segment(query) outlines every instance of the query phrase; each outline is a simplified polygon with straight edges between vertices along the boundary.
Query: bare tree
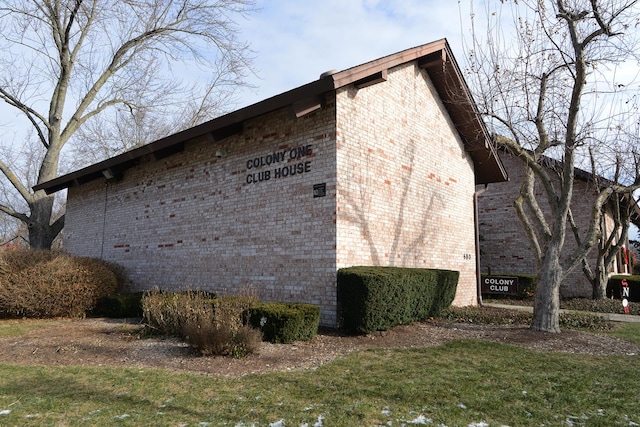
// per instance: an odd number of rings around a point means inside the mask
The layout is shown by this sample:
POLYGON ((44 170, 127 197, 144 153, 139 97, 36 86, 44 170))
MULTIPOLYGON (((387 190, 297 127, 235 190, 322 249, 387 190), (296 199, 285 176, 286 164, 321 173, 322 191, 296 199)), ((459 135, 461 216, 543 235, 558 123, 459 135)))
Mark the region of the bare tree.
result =
MULTIPOLYGON (((218 107, 217 100, 227 100, 235 87, 242 85, 250 66, 250 52, 246 44, 238 40, 238 31, 233 19, 250 11, 254 0, 30 0, 6 0, 0 2, 0 100, 20 114, 21 120, 15 125, 31 128, 31 134, 38 145, 31 158, 16 162, 6 157, 0 158, 0 169, 4 190, 10 189, 21 201, 14 203, 15 197, 0 199, 0 211, 27 224, 31 247, 48 248, 64 224, 64 215, 53 217, 54 198, 41 191, 33 192, 31 186, 56 178, 61 165, 67 164, 63 147, 73 140, 76 154, 92 152, 89 143, 101 142, 101 154, 87 160, 96 160, 211 117, 218 107), (119 147, 114 140, 114 132, 105 130, 101 125, 123 125, 125 116, 136 135, 122 133, 119 147), (203 81, 202 86, 190 87, 182 83, 186 74, 203 81), (30 180, 28 170, 34 159, 38 159, 36 176, 30 180), (79 133, 86 130, 96 132, 94 139, 86 132, 78 139, 79 133), (157 126, 159 116, 165 117, 162 123, 175 126, 157 126)), ((6 152, 17 151, 6 148, 15 145, 6 132, 0 141, 6 152)))
POLYGON ((495 133, 507 136, 497 141, 522 160, 525 174, 515 206, 538 267, 538 283, 535 296, 532 330, 559 332, 559 288, 565 277, 579 265, 602 236, 601 224, 604 204, 615 194, 628 194, 640 185, 638 162, 632 159, 635 150, 621 146, 620 135, 630 135, 626 142, 636 145, 639 137, 632 129, 637 118, 637 92, 629 92, 637 69, 639 0, 503 0, 487 5, 488 26, 485 40, 474 30, 474 44, 468 53, 470 78, 475 89, 479 107, 495 133), (571 209, 576 166, 589 163, 589 146, 598 150, 600 164, 597 173, 607 175, 614 167, 615 154, 623 152, 633 161, 621 166, 626 185, 613 181, 594 196, 588 227, 571 229, 576 240, 576 250, 566 251, 565 238, 571 238, 567 228, 575 226, 571 209), (631 76, 622 75, 624 61, 630 61, 635 65, 631 76), (557 168, 546 167, 549 157, 557 160, 557 168))
MULTIPOLYGON (((592 295, 595 300, 605 298, 609 272, 618 255, 628 241, 628 234, 632 216, 637 206, 632 193, 612 193, 602 206, 609 214, 602 218, 600 225, 599 240, 596 246, 595 269, 591 266, 586 257, 582 261, 582 268, 587 280, 592 284, 592 295)), ((590 153, 595 192, 599 193, 601 189, 611 185, 619 185, 622 160, 617 156, 613 182, 607 180, 603 183, 597 172, 596 160, 591 148, 590 153)), ((568 219, 577 242, 581 238, 579 229, 570 214, 568 219)), ((629 265, 627 261, 632 274, 634 265, 629 265)))

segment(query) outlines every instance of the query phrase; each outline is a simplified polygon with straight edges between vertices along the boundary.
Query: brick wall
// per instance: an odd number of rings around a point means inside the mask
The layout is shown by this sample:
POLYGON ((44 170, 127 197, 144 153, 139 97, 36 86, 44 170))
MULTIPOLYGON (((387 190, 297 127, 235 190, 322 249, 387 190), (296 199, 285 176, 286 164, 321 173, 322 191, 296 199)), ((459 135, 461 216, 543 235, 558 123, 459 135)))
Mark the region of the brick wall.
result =
MULTIPOLYGON (((483 273, 504 274, 535 274, 536 268, 528 240, 515 211, 514 202, 518 194, 523 176, 523 168, 519 158, 501 151, 500 156, 510 177, 508 182, 490 184, 479 198, 479 218, 481 261, 481 269, 483 273)), ((578 228, 584 233, 587 227, 595 195, 592 187, 584 181, 575 179, 572 209, 578 228)), ((579 266, 565 279, 560 290, 562 297, 591 297, 593 289, 579 266)), ((565 253, 570 254, 576 247, 575 240, 569 227, 565 242, 565 253)), ((548 211, 541 189, 535 192, 541 195, 539 202, 544 211, 548 211)), ((589 258, 593 269, 595 265, 596 250, 590 252, 589 258)), ((610 227, 611 218, 607 221, 610 227)))
POLYGON ((335 324, 336 290, 335 227, 335 105, 329 98, 325 108, 293 120, 286 109, 246 122, 243 133, 215 143, 204 140, 186 144, 185 151, 156 162, 150 161, 126 172, 123 181, 106 185, 101 179, 69 189, 65 248, 73 253, 99 257, 125 265, 136 289, 147 289, 157 286, 167 289, 195 288, 230 293, 242 287, 253 288, 266 300, 286 300, 312 303, 322 306, 322 324, 335 324), (326 183, 327 197, 313 198, 313 184, 326 183), (221 159, 214 156, 218 148, 226 153, 221 159))
POLYGON ((336 325, 336 269, 353 265, 387 265, 458 270, 461 274, 455 304, 475 304, 476 298, 473 203, 474 185, 473 166, 426 73, 411 63, 389 71, 388 81, 358 90, 348 87, 326 96, 324 108, 295 119, 286 108, 246 122, 242 133, 215 143, 205 138, 185 144, 185 151, 157 161, 149 160, 125 172, 122 181, 107 184, 101 179, 68 189, 65 247, 72 253, 103 258, 125 266, 136 289, 162 288, 175 290, 193 288, 232 294, 243 287, 255 289, 264 300, 297 301, 321 305, 321 324, 336 325), (315 184, 326 184, 326 197, 313 197, 315 184), (219 149, 225 154, 219 158, 215 154, 219 149))
POLYGON ((338 92, 337 149, 338 188, 337 195, 337 264, 339 268, 356 265, 375 265, 449 269, 461 272, 455 303, 459 305, 476 304, 476 288, 473 204, 474 184, 473 166, 426 73, 413 64, 407 64, 388 71, 388 81, 361 89, 346 88, 338 92))

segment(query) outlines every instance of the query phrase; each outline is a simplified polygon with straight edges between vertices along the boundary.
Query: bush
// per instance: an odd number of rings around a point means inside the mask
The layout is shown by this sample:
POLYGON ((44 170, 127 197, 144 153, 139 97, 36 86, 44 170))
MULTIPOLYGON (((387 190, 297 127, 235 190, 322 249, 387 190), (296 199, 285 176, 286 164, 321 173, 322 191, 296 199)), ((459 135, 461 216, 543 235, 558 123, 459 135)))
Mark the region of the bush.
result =
POLYGON ((100 260, 73 256, 59 252, 36 250, 4 251, 0 256, 0 313, 6 316, 42 318, 59 317, 82 317, 95 306, 102 297, 119 289, 118 277, 107 263, 100 260))
POLYGON ((96 306, 92 311, 92 315, 112 318, 135 318, 143 316, 142 302, 143 292, 137 292, 135 293, 116 293, 107 295, 98 301, 96 306))
POLYGON ((587 312, 569 312, 565 313, 561 313, 559 317, 559 323, 561 328, 570 329, 586 329, 596 331, 603 331, 610 330, 612 326, 611 322, 600 316, 587 312))
POLYGON ((261 341, 261 332, 245 325, 244 316, 251 306, 256 305, 257 299, 250 295, 212 298, 210 294, 198 291, 190 291, 175 293, 170 293, 156 290, 145 293, 142 302, 144 318, 148 326, 164 335, 180 337, 204 355, 230 355, 234 357, 242 357, 257 351, 261 341))
POLYGON ((316 336, 318 330, 320 318, 320 307, 312 304, 294 303, 267 302, 256 305, 250 309, 250 323, 253 327, 258 328, 262 331, 264 340, 275 343, 291 343, 295 341, 302 341, 309 340, 316 336))
POLYGON ((183 329, 184 323, 191 316, 198 318, 201 311, 212 304, 212 299, 209 294, 200 291, 168 292, 155 289, 144 293, 142 300, 143 317, 147 327, 160 334, 170 336, 181 337, 183 329))
POLYGON ((532 314, 526 311, 501 309, 490 307, 467 306, 465 307, 450 307, 442 311, 439 317, 449 322, 458 323, 471 323, 480 324, 503 325, 529 325, 532 320, 532 314))
MULTIPOLYGON (((574 298, 561 301, 561 308, 565 309, 583 311, 607 313, 612 313, 623 314, 624 312, 623 306, 620 299, 610 299, 608 298, 595 300, 586 298, 574 298)), ((640 315, 640 304, 636 303, 629 303, 630 314, 640 315)))
POLYGON ((338 302, 342 325, 347 332, 367 333, 379 330, 386 330, 393 326, 426 319, 437 315, 453 301, 460 272, 441 270, 391 267, 352 267, 338 270, 338 302))
MULTIPOLYGON (((230 321, 221 321, 216 314, 212 305, 205 305, 201 311, 192 312, 182 325, 182 336, 191 346, 199 351, 204 355, 228 355, 236 358, 240 358, 258 351, 262 338, 260 331, 243 324, 238 324, 237 319, 230 321)), ((218 308, 224 304, 217 304, 218 308)))
MULTIPOLYGON (((488 324, 495 325, 516 325, 529 326, 532 321, 532 313, 518 310, 502 309, 487 307, 470 306, 466 307, 451 307, 444 310, 439 317, 449 322, 462 323, 488 324)), ((561 329, 585 329, 599 331, 607 330, 611 329, 611 322, 597 315, 590 313, 569 312, 560 314, 559 321, 561 329)))

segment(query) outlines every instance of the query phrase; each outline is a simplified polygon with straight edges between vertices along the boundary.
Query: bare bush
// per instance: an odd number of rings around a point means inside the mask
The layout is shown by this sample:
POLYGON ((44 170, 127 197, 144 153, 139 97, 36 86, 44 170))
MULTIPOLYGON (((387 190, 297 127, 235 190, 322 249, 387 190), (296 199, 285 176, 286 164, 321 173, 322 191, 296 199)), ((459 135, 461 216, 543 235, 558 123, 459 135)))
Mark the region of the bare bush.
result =
POLYGON ((83 317, 85 313, 94 307, 99 299, 117 290, 119 286, 118 276, 111 270, 108 264, 100 260, 72 256, 61 252, 33 250, 3 252, 0 258, 0 313, 9 316, 15 316, 41 318, 58 317, 83 317))
POLYGON ((207 294, 200 291, 189 291, 174 293, 152 290, 145 295, 142 302, 144 317, 148 326, 162 334, 180 337, 204 355, 227 355, 239 358, 258 351, 262 338, 261 332, 246 325, 244 319, 246 311, 257 302, 257 298, 246 291, 243 295, 212 298, 207 294))
POLYGON ((217 322, 213 310, 204 314, 202 318, 198 320, 191 318, 187 320, 183 326, 183 337, 191 346, 199 351, 204 355, 225 355, 239 358, 258 352, 262 339, 262 335, 260 331, 249 326, 243 325, 236 329, 231 327, 231 323, 217 322))
POLYGON ((171 293, 155 289, 148 292, 143 296, 142 303, 143 316, 148 327, 163 335, 176 336, 181 336, 182 330, 182 323, 188 318, 188 314, 194 310, 189 307, 194 299, 201 299, 196 291, 191 291, 171 293))

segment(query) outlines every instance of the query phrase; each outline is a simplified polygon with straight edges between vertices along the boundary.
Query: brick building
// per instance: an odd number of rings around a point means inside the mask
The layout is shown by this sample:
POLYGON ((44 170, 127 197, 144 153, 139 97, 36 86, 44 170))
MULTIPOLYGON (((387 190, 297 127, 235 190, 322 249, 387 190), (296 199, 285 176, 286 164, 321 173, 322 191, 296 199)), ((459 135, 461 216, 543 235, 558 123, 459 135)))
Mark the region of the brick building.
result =
POLYGON ((507 179, 446 40, 441 40, 404 51, 339 72, 325 73, 316 81, 35 187, 49 193, 68 188, 64 249, 72 253, 102 258, 125 266, 136 289, 183 289, 188 287, 230 293, 244 287, 254 288, 264 300, 308 302, 322 306, 321 324, 336 325, 336 277, 338 268, 356 265, 373 265, 452 269, 461 272, 454 304, 475 304, 477 295, 474 205, 475 185, 507 179))
MULTIPOLYGON (((524 174, 522 162, 515 156, 503 150, 498 150, 499 157, 509 176, 509 181, 491 184, 478 193, 478 218, 481 261, 481 273, 499 275, 522 274, 536 274, 535 261, 529 247, 529 242, 515 211, 514 203, 519 193, 524 174)), ((588 226, 595 196, 593 175, 583 170, 576 168, 572 203, 571 207, 577 227, 584 232, 588 226)), ((593 294, 591 285, 579 266, 565 280, 561 286, 560 293, 563 298, 582 297, 591 298, 593 294)), ((623 274, 632 273, 633 267, 621 252, 611 268, 611 274, 623 274)), ((606 205, 603 220, 605 236, 609 234, 614 227, 611 212, 606 205)), ((577 247, 570 228, 568 228, 565 243, 565 252, 570 253, 577 247)), ((597 247, 589 253, 588 259, 593 270, 597 256, 597 247)), ((560 164, 554 160, 547 159, 549 169, 560 164)), ((548 206, 541 201, 541 208, 546 211, 548 206)), ((636 223, 637 212, 633 217, 636 223)))

